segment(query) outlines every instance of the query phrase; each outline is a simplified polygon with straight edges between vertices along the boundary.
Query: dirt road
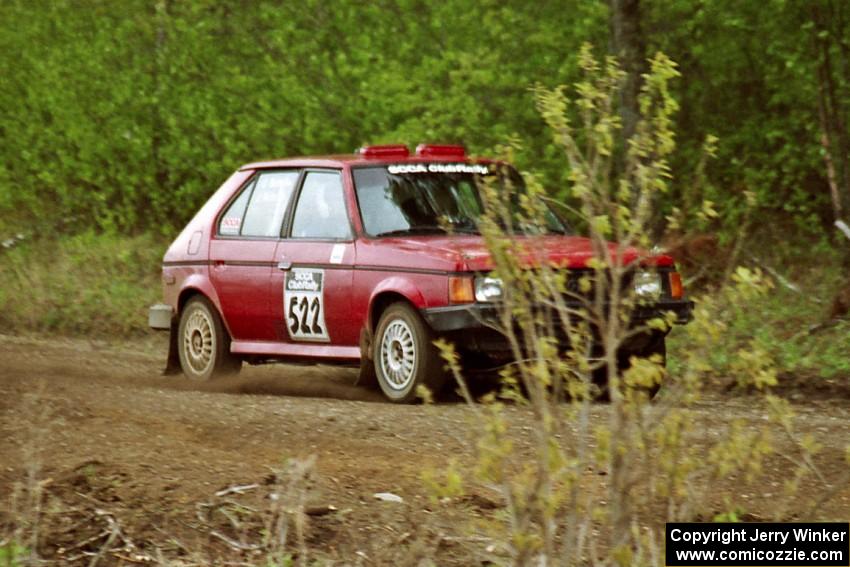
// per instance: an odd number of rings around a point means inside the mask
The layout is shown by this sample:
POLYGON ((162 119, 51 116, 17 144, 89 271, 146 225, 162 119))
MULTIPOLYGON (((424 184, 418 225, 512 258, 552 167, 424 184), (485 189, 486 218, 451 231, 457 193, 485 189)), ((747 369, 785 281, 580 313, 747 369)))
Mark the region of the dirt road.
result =
MULTIPOLYGON (((288 528, 291 551, 352 564, 416 564, 421 557, 436 557, 439 564, 481 564, 491 557, 490 541, 473 527, 477 520, 492 518, 501 505, 495 495, 473 485, 466 496, 440 503, 431 501, 422 481, 422 471, 443 469, 452 457, 464 468, 474 461, 467 434, 472 411, 460 402, 429 406, 396 406, 383 402, 379 394, 352 386, 355 373, 342 369, 280 365, 246 368, 238 378, 206 385, 187 384, 181 377, 160 377, 165 341, 139 347, 66 339, 46 340, 0 336, 0 505, 0 527, 29 522, 40 529, 39 553, 45 558, 87 564, 101 551, 100 564, 129 564, 159 557, 181 558, 187 563, 214 563, 235 555, 251 562, 252 548, 273 529, 288 528), (290 519, 272 527, 268 510, 270 493, 282 494, 288 510, 302 502, 309 515, 304 523, 290 519), (41 513, 36 521, 27 493, 43 492, 41 513), (384 491, 402 497, 402 503, 377 500, 373 495, 384 491)), ((813 433, 825 447, 819 462, 828 482, 838 482, 847 467, 841 452, 850 431, 846 399, 795 403, 801 433, 813 433)), ((756 517, 774 501, 791 469, 779 456, 768 461, 766 475, 753 486, 731 477, 727 487, 719 486, 717 509, 704 511, 707 518, 724 510, 721 495, 735 494, 735 504, 756 517)), ((705 402, 692 412, 707 440, 732 420, 762 421, 748 400, 725 397, 705 402)), ((850 488, 842 486, 817 514, 823 518, 850 518, 850 488)), ((528 446, 530 416, 525 407, 507 409, 519 451, 528 446)), ((605 420, 606 405, 593 407, 593 420, 605 420)), ((604 471, 590 471, 603 491, 604 471)))

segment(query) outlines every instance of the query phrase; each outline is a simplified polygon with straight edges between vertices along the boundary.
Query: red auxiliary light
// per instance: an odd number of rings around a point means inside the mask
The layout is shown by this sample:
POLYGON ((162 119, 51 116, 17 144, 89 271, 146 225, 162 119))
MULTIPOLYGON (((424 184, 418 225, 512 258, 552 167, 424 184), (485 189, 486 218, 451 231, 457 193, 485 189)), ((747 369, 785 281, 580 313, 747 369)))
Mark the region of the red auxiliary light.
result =
POLYGON ((466 155, 464 146, 458 145, 421 144, 416 147, 416 155, 420 157, 447 157, 459 159, 463 159, 466 155))
POLYGON ((378 158, 404 158, 409 156, 410 154, 408 147, 402 144, 393 144, 389 145, 381 145, 363 146, 356 152, 365 158, 370 158, 374 159, 378 158))

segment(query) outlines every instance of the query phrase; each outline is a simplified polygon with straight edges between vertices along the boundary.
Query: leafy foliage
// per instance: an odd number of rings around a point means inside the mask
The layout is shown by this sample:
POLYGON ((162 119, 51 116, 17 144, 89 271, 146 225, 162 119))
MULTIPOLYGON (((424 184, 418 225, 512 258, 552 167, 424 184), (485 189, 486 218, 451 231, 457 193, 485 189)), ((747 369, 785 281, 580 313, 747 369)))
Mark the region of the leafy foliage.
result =
POLYGON ((0 544, 0 566, 7 567, 17 567, 24 564, 24 560, 27 555, 27 550, 13 541, 0 544))
MULTIPOLYGON (((776 343, 753 334, 754 304, 767 300, 775 284, 758 269, 735 268, 730 284, 698 302, 694 321, 685 328, 687 347, 679 352, 680 366, 669 376, 664 367, 664 352, 629 341, 636 338, 652 340, 660 328, 662 340, 675 319, 675 313, 646 322, 632 316, 640 302, 638 287, 629 283, 627 252, 634 243, 644 244, 656 197, 668 192, 672 177, 668 163, 676 144, 672 121, 677 106, 670 89, 679 72, 663 53, 653 57, 638 100, 641 113, 618 168, 616 142, 623 128, 613 103, 622 84, 622 73, 615 59, 597 60, 588 46, 580 54, 581 78, 572 88, 537 89, 538 106, 569 169, 571 192, 579 202, 594 247, 591 284, 572 289, 565 285, 564 269, 532 240, 513 237, 510 202, 521 202, 520 226, 541 226, 545 217, 541 188, 530 183, 526 193, 505 196, 485 185, 487 214, 479 224, 495 263, 493 273, 504 283, 496 327, 509 342, 516 362, 501 368, 504 386, 500 396, 531 408, 534 447, 526 454, 518 454, 509 435, 509 415, 500 397, 490 393, 476 403, 464 379, 460 355, 446 342, 437 343, 475 417, 474 441, 478 465, 469 476, 505 501, 504 515, 486 528, 508 564, 623 565, 662 564, 663 537, 652 521, 694 521, 723 501, 722 519, 737 521, 736 493, 745 485, 761 485, 767 464, 779 452, 775 430, 789 439, 791 474, 771 518, 786 518, 786 503, 801 497, 807 509, 799 518, 811 516, 821 503, 812 493, 830 494, 845 482, 827 482, 812 458, 825 448, 796 430, 792 405, 772 392, 778 381, 776 343), (747 402, 761 414, 760 424, 734 418, 722 426, 720 435, 698 440, 693 413, 704 396, 706 383, 719 368, 735 376, 738 386, 754 394, 747 402), (591 426, 592 398, 601 388, 608 396, 605 419, 591 426), (586 472, 601 469, 606 477, 604 499, 591 488, 586 472), (719 490, 720 480, 732 477, 740 481, 730 490, 719 490), (659 399, 650 405, 648 398, 656 385, 664 383, 659 399), (802 491, 805 484, 818 485, 818 491, 802 491)), ((431 493, 438 498, 444 486, 431 481, 431 493)), ((455 480, 451 485, 462 490, 465 483, 455 480)))
MULTIPOLYGON (((573 83, 579 72, 576 55, 583 41, 605 46, 609 34, 606 4, 573 0, 555 5, 489 1, 475 5, 384 0, 366 5, 354 2, 284 4, 269 1, 7 0, 0 5, 0 60, 4 73, 0 94, 0 230, 36 222, 39 229, 72 233, 82 230, 175 232, 235 166, 268 157, 350 151, 364 142, 462 141, 479 153, 509 140, 520 141, 515 158, 521 167, 537 169, 551 194, 565 198, 569 172, 558 166, 556 153, 534 108, 531 87, 573 83)), ((708 164, 701 184, 683 175, 660 202, 666 215, 676 206, 692 216, 707 198, 719 213, 709 225, 733 230, 747 207, 742 193, 747 190, 760 208, 784 211, 806 230, 829 218, 829 200, 818 126, 817 40, 825 42, 832 57, 839 115, 848 109, 846 57, 850 14, 846 3, 830 1, 771 0, 768 6, 753 2, 676 0, 642 5, 649 54, 660 48, 677 62, 685 79, 672 86, 682 108, 675 118, 682 154, 670 164, 674 173, 695 171, 707 135, 719 136, 718 159, 708 164), (815 27, 812 5, 832 14, 828 28, 815 27)))
POLYGON ((0 6, 3 35, 0 56, 9 73, 0 88, 0 206, 16 220, 36 221, 71 232, 91 227, 103 230, 154 229, 169 233, 178 228, 230 171, 243 163, 262 158, 315 153, 349 152, 364 142, 443 140, 468 141, 479 150, 516 133, 531 134, 540 130, 526 89, 538 79, 569 73, 562 53, 581 38, 603 31, 604 11, 573 3, 572 10, 537 9, 522 2, 463 10, 450 3, 419 6, 406 1, 370 4, 312 2, 284 5, 274 2, 69 1, 41 2, 14 0, 0 6), (565 42, 558 31, 577 24, 581 30, 565 42), (534 55, 516 59, 516 49, 534 55))

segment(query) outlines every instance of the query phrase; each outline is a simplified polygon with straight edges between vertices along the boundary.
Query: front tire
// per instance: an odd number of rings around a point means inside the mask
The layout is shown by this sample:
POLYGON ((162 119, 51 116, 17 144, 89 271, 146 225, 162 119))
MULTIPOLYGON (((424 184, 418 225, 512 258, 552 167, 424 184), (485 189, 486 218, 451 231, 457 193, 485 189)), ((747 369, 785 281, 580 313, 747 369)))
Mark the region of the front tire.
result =
POLYGON ((178 354, 181 368, 185 376, 194 381, 205 381, 225 375, 239 373, 243 361, 230 353, 230 338, 216 310, 208 300, 200 295, 189 300, 182 311, 178 331, 178 354))
MULTIPOLYGON (((666 340, 664 336, 654 337, 643 347, 634 351, 618 352, 618 374, 621 376, 632 366, 630 357, 635 356, 639 358, 649 358, 654 355, 660 357, 660 365, 666 369, 666 340)), ((605 402, 610 401, 610 393, 608 387, 608 383, 607 368, 603 366, 595 371, 593 375, 593 381, 597 390, 595 398, 599 401, 605 402)), ((656 383, 643 389, 649 400, 653 400, 660 390, 662 385, 661 383, 656 383)))
MULTIPOLYGON (((630 353, 620 359, 618 371, 622 374, 631 367, 631 356, 635 356, 647 359, 654 356, 660 358, 660 367, 666 368, 667 357, 666 354, 666 340, 664 336, 655 337, 645 346, 636 352, 630 353)), ((653 400, 662 387, 662 383, 655 383, 650 386, 643 388, 646 393, 649 400, 653 400)))
POLYGON ((439 393, 447 379, 442 360, 437 349, 433 344, 433 333, 416 310, 405 303, 394 303, 383 312, 378 324, 373 345, 373 360, 378 384, 385 395, 390 401, 398 403, 410 403, 416 400, 418 387, 423 386, 435 394, 439 393))

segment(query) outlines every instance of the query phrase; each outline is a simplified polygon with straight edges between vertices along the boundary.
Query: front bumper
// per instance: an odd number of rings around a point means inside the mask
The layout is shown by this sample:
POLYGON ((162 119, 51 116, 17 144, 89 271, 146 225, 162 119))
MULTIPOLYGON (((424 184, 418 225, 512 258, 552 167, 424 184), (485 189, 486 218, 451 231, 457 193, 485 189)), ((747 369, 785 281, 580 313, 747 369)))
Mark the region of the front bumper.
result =
MULTIPOLYGON (((422 309, 421 313, 432 329, 438 332, 449 332, 467 329, 478 329, 488 327, 499 320, 498 305, 492 304, 475 303, 462 305, 422 309)), ((694 302, 688 299, 676 300, 669 299, 647 306, 639 306, 635 308, 631 315, 632 324, 636 325, 661 316, 670 311, 676 313, 676 324, 684 324, 693 319, 694 302)), ((580 308, 579 304, 570 307, 580 308)))

